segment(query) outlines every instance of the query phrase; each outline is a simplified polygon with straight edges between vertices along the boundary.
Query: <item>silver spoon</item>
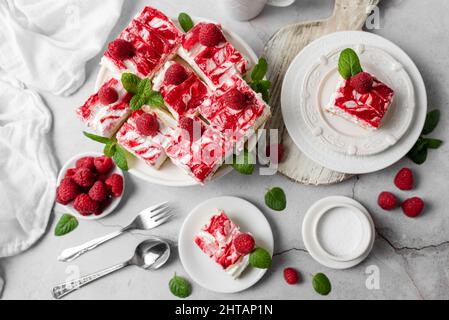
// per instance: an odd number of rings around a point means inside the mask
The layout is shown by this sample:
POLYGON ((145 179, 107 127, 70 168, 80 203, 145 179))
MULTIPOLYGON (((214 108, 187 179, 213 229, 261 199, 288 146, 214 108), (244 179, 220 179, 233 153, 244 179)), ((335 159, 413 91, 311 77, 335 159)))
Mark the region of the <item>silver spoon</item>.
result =
POLYGON ((166 241, 158 238, 154 238, 149 240, 144 241, 137 246, 133 257, 127 261, 113 266, 98 272, 82 277, 78 279, 65 282, 56 286, 52 290, 52 294, 54 298, 59 299, 72 292, 104 276, 128 266, 133 265, 146 269, 150 269, 154 270, 159 268, 166 263, 170 255, 170 246, 166 241))

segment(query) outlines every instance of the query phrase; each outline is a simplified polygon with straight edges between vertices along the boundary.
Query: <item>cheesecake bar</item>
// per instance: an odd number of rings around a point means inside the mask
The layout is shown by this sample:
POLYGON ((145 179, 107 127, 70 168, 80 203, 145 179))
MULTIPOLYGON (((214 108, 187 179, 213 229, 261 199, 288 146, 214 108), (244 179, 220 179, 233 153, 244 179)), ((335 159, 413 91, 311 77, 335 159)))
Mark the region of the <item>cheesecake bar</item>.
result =
POLYGON ((130 72, 142 77, 146 77, 151 78, 158 69, 168 60, 174 56, 181 43, 182 35, 170 19, 161 12, 151 7, 147 6, 132 20, 128 27, 124 29, 117 39, 110 43, 100 63, 112 72, 118 74, 125 72, 130 72))
POLYGON ((120 127, 124 121, 128 118, 131 113, 131 110, 129 106, 130 96, 123 87, 120 81, 114 78, 112 78, 104 83, 98 92, 94 94, 90 96, 83 106, 79 107, 76 111, 76 113, 81 120, 87 127, 99 135, 110 138, 120 127), (116 100, 112 103, 103 103, 99 95, 99 92, 107 90, 116 91, 116 100))
POLYGON ((235 75, 228 79, 225 86, 215 91, 210 97, 205 100, 199 108, 199 112, 202 117, 207 120, 212 128, 221 132, 238 146, 236 150, 240 150, 244 141, 266 122, 271 115, 270 107, 263 100, 261 94, 254 92, 240 76, 235 75))
POLYGON ((337 86, 336 92, 331 97, 329 104, 325 106, 325 110, 331 113, 339 116, 356 124, 365 128, 375 130, 379 128, 385 115, 389 109, 393 100, 394 91, 388 86, 373 76, 372 87, 367 93, 360 93, 351 86, 350 80, 341 79, 337 86))
POLYGON ((179 56, 189 63, 193 68, 211 88, 215 89, 221 87, 227 78, 235 74, 245 74, 248 69, 248 62, 242 55, 224 36, 220 25, 203 22, 197 24, 183 36, 181 46, 178 51, 179 56))
POLYGON ((167 61, 153 79, 153 89, 160 92, 164 99, 165 104, 176 119, 185 116, 192 116, 196 114, 199 106, 210 94, 208 88, 204 82, 200 80, 193 70, 188 66, 181 62, 175 61, 167 61))
POLYGON ((163 135, 157 137, 165 152, 172 162, 201 184, 210 179, 216 171, 233 153, 233 143, 222 134, 203 123, 197 116, 190 118, 185 117, 180 119, 178 126, 174 128, 168 127, 163 135), (190 129, 185 127, 184 123, 189 123, 190 129))
POLYGON ((156 136, 160 134, 164 129, 166 125, 165 123, 157 113, 153 112, 146 112, 141 109, 140 110, 134 111, 128 120, 123 125, 117 133, 116 137, 118 144, 143 161, 147 164, 157 169, 163 164, 167 157, 162 147, 157 142, 156 136), (158 129, 154 131, 154 135, 149 135, 139 130, 138 125, 139 117, 146 114, 150 115, 156 119, 158 129))
POLYGON ((208 222, 202 227, 199 233, 195 236, 194 241, 201 250, 223 268, 225 272, 232 276, 234 278, 238 278, 248 265, 249 255, 240 254, 235 248, 233 242, 236 237, 240 234, 239 227, 231 220, 227 216, 223 211, 219 211, 216 215, 212 216, 208 222))

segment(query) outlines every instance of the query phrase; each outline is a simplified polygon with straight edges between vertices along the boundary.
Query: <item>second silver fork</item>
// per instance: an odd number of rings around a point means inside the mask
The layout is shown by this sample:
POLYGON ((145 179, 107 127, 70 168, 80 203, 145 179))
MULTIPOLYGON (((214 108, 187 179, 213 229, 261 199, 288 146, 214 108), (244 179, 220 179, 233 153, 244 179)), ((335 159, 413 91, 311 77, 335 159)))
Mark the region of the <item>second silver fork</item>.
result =
POLYGON ((118 236, 130 230, 147 230, 152 229, 166 222, 172 216, 171 211, 166 202, 164 202, 141 211, 129 225, 121 229, 106 235, 87 242, 81 245, 63 250, 59 257, 57 259, 61 261, 69 262, 75 259, 81 255, 118 236))

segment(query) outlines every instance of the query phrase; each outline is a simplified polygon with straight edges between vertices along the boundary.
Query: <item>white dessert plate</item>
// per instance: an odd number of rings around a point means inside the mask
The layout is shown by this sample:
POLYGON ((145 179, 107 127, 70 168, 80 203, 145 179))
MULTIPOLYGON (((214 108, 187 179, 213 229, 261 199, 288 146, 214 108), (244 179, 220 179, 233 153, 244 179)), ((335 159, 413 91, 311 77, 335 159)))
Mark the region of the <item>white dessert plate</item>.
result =
MULTIPOLYGON (((188 186, 199 185, 195 180, 173 164, 169 159, 157 170, 145 164, 145 162, 139 159, 135 158, 130 163, 129 173, 149 182, 162 185, 171 186, 188 186)), ((247 58, 251 65, 253 65, 257 62, 258 58, 256 54, 248 44, 239 36, 224 26, 223 27, 224 33, 229 42, 230 42, 247 58)), ((105 67, 101 66, 96 81, 95 88, 96 92, 101 86, 111 75, 109 71, 105 67)), ((212 179, 216 179, 223 176, 232 171, 232 166, 224 165, 216 172, 212 179)), ((208 19, 197 17, 192 17, 194 22, 203 21, 207 21, 217 23, 208 19)), ((182 30, 176 18, 171 18, 180 30, 182 30)))
MULTIPOLYGON (((311 256, 319 263, 327 267, 335 269, 345 269, 350 268, 362 262, 370 253, 374 243, 375 237, 375 229, 373 221, 368 211, 358 202, 350 198, 342 196, 331 196, 322 199, 313 204, 306 213, 302 225, 302 234, 304 245, 311 256), (358 251, 356 256, 349 259, 339 259, 331 255, 323 248, 316 234, 317 225, 323 214, 339 207, 346 207, 354 212, 363 223, 366 224, 363 236, 363 251, 358 251)), ((358 250, 354 250, 354 254, 358 250)))
POLYGON ((283 118, 288 131, 298 148, 310 158, 325 167, 339 172, 358 174, 377 171, 389 166, 401 159, 412 147, 418 138, 423 126, 427 109, 427 98, 424 83, 420 73, 413 62, 404 51, 390 41, 371 33, 358 31, 344 31, 325 36, 313 42, 303 49, 293 61, 284 78, 281 99, 283 118), (383 120, 382 126, 377 130, 364 129, 349 121, 328 113, 324 109, 336 87, 339 78, 337 65, 340 51, 348 47, 353 48, 359 55, 363 68, 376 76, 395 91, 395 96, 390 109, 383 120))
MULTIPOLYGON (((125 189, 125 181, 123 171, 116 166, 109 174, 110 175, 114 173, 119 174, 123 177, 123 191, 121 196, 117 198, 113 198, 109 205, 102 214, 98 215, 83 216, 76 211, 73 206, 73 202, 66 205, 61 204, 57 202, 57 205, 62 207, 77 218, 85 220, 95 220, 103 218, 113 212, 120 202, 123 196, 125 189)), ((66 172, 70 168, 74 168, 77 160, 83 157, 89 156, 96 157, 102 156, 103 154, 95 152, 89 152, 76 155, 67 161, 62 168, 59 173, 57 180, 58 187, 64 177, 66 172)))
POLYGON ((209 290, 224 293, 233 293, 242 291, 250 287, 260 280, 265 273, 267 269, 258 269, 248 266, 247 268, 238 279, 234 279, 229 275, 214 261, 201 251, 194 241, 194 237, 207 222, 211 216, 217 213, 217 209, 223 210, 229 218, 235 222, 243 232, 250 232, 254 237, 256 241, 256 245, 264 248, 272 254, 274 247, 274 242, 271 228, 263 213, 259 209, 249 202, 240 198, 228 196, 210 199, 200 204, 191 211, 185 220, 181 228, 178 243, 179 253, 180 259, 187 273, 196 283, 209 290))

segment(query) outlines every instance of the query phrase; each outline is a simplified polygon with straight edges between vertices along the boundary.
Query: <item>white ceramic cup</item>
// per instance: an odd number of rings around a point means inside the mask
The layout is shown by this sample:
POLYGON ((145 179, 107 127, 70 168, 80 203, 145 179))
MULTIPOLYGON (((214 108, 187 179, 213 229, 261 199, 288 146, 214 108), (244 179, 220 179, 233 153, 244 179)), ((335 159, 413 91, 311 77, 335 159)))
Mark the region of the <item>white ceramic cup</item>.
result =
POLYGON ((285 7, 292 4, 297 0, 218 0, 219 3, 223 12, 234 19, 244 21, 249 20, 259 15, 266 5, 281 7, 285 7))

